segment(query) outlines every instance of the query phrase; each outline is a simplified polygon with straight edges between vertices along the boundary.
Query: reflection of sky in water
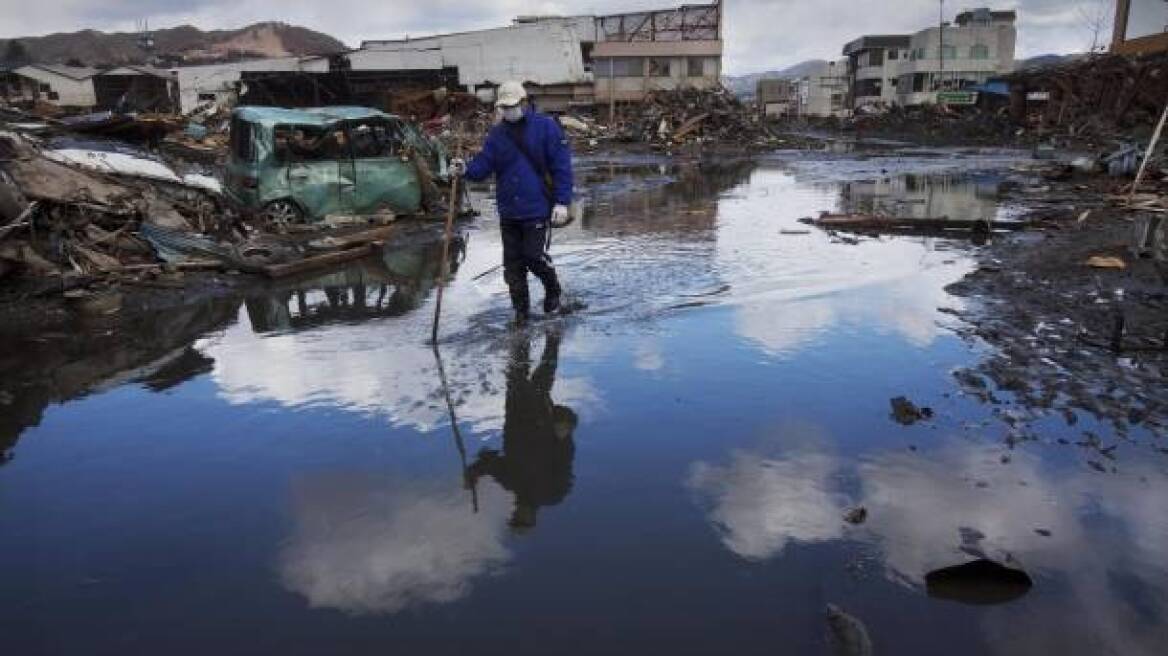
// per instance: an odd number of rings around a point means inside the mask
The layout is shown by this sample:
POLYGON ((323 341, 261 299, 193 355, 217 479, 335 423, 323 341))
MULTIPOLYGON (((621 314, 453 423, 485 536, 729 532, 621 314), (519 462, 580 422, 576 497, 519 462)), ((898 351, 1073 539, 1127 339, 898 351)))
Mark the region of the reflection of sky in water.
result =
MULTIPOLYGON (((674 191, 594 202, 587 219, 557 235, 554 251, 568 285, 592 307, 566 322, 551 404, 569 407, 579 419, 573 451, 530 449, 532 466, 509 474, 499 462, 479 479, 477 515, 457 470, 433 354, 427 344, 432 296, 397 314, 270 312, 278 332, 254 333, 250 305, 238 321, 198 341, 194 374, 173 373, 163 395, 126 385, 48 410, 1 469, 0 559, 13 583, 0 591, 23 641, 47 640, 36 627, 47 618, 102 627, 53 639, 168 653, 169 619, 182 616, 191 622, 189 653, 327 651, 344 630, 356 653, 453 651, 500 644, 519 632, 569 653, 599 653, 632 639, 646 652, 665 647, 690 652, 813 653, 823 632, 822 605, 835 601, 868 623, 880 653, 1145 653, 1162 644, 1168 575, 1160 559, 1168 546, 1161 462, 1122 454, 1117 476, 1068 465, 1040 444, 1022 444, 1004 465, 993 422, 977 440, 945 437, 966 421, 975 428, 991 411, 953 395, 949 367, 968 365, 969 349, 946 331, 937 307, 956 307, 941 289, 971 265, 952 242, 922 238, 868 239, 849 247, 818 231, 793 236, 797 218, 902 191, 896 184, 866 183, 884 164, 867 161, 848 170, 846 193, 828 164, 811 171, 779 164, 720 172, 701 168, 674 191), (1012 558, 1036 578, 1034 590, 1010 605, 976 610, 924 597, 924 572, 967 560, 971 551, 1012 558), (543 456, 566 467, 537 500, 539 524, 512 531, 520 490, 543 456), (936 421, 903 428, 888 419, 887 398, 901 393, 938 409, 936 421), (213 629, 242 618, 271 644, 224 637, 213 629), (861 503, 870 513, 863 526, 845 524, 843 511, 861 503), (119 640, 133 634, 146 637, 127 648, 119 640)), ((480 449, 506 447, 506 363, 516 332, 510 331, 495 228, 489 220, 472 231, 466 258, 445 300, 442 350, 470 463, 480 462, 480 449)), ((977 186, 943 183, 931 188, 935 207, 984 207, 977 186)), ((532 357, 541 354, 547 325, 530 328, 532 357)), ((502 450, 509 465, 521 447, 502 450)))
POLYGON ((780 556, 789 542, 818 542, 839 538, 842 534, 841 503, 833 491, 832 479, 836 466, 836 459, 825 451, 824 436, 809 428, 787 427, 791 434, 800 435, 799 442, 774 449, 774 454, 734 450, 725 465, 698 462, 692 467, 687 484, 707 505, 710 522, 716 527, 725 546, 740 557, 754 560, 780 556))
MULTIPOLYGON (((643 215, 596 216, 587 230, 578 225, 556 237, 555 251, 568 289, 577 289, 596 314, 565 343, 565 354, 598 357, 613 350, 610 333, 642 329, 644 321, 690 303, 733 306, 737 333, 770 354, 781 354, 808 347, 818 336, 844 326, 896 333, 918 348, 930 345, 939 333, 936 308, 959 304, 941 288, 969 268, 968 259, 934 239, 886 239, 849 246, 832 243, 827 234, 783 235, 782 229, 803 228, 796 219, 839 206, 839 185, 801 183, 781 169, 762 168, 749 175, 749 185, 731 176, 731 187, 713 207, 699 195, 691 212, 674 206, 667 215, 642 207, 643 215), (621 226, 617 239, 595 236, 621 226)), ((396 318, 330 326, 327 330, 255 335, 243 319, 219 338, 204 341, 201 348, 218 362, 214 375, 224 396, 236 404, 272 400, 291 406, 326 403, 389 417, 391 421, 430 430, 443 420, 444 410, 438 400, 432 354, 426 344, 429 315, 424 309, 396 318)), ((505 290, 500 275, 476 276, 495 267, 499 256, 495 229, 472 233, 466 261, 447 293, 443 324, 453 340, 445 346, 462 418, 482 429, 499 427, 498 382, 504 362, 499 353, 500 328, 507 315, 505 290)), ((557 387, 567 404, 594 411, 602 407, 602 393, 588 380, 564 378, 557 387)), ((635 357, 639 370, 658 371, 665 367, 665 356, 649 336, 639 335, 635 357)), ((950 195, 974 194, 975 186, 945 185, 950 195)))
MULTIPOLYGON (((854 246, 833 243, 828 235, 813 229, 809 235, 783 235, 781 230, 805 228, 796 219, 839 208, 835 188, 808 186, 782 170, 759 170, 742 196, 723 201, 720 207, 716 261, 721 278, 734 288, 738 333, 772 353, 785 353, 803 348, 824 332, 845 325, 864 325, 866 330, 894 331, 917 347, 928 347, 939 333, 936 309, 942 306, 958 307, 959 302, 943 292, 943 286, 968 271, 971 265, 965 256, 938 240, 902 238, 864 241, 854 246)), ((973 193, 972 187, 947 187, 952 194, 973 193)))
POLYGON ((475 580, 501 570, 512 556, 505 544, 510 503, 505 492, 489 481, 478 486, 478 512, 473 512, 469 492, 462 490, 460 480, 400 480, 349 472, 313 476, 294 484, 292 508, 296 528, 280 554, 279 567, 284 586, 305 597, 313 608, 330 608, 356 614, 397 612, 412 606, 453 602, 469 595, 475 580))
POLYGON ((735 450, 722 462, 696 462, 687 481, 727 549, 745 559, 778 558, 789 544, 819 542, 847 536, 873 545, 888 579, 919 588, 927 571, 971 560, 978 553, 1023 567, 1038 579, 1034 592, 1022 602, 989 611, 982 619, 989 643, 1000 653, 1105 653, 1144 654, 1162 630, 1168 607, 1168 568, 1162 558, 1168 547, 1168 517, 1162 504, 1168 489, 1164 471, 1150 463, 1132 462, 1121 475, 1103 475, 1082 467, 1069 470, 1043 463, 1035 452, 1016 451, 1008 464, 1001 463, 1001 449, 954 438, 946 440, 932 452, 876 451, 857 458, 841 457, 823 431, 804 425, 786 425, 754 450, 735 450), (841 515, 851 504, 867 507, 868 520, 857 528, 846 527, 841 515), (1005 629, 1013 618, 1027 618, 1033 629, 1019 632, 1005 629), (1079 618, 1074 625, 1051 632, 1069 617, 1079 618))

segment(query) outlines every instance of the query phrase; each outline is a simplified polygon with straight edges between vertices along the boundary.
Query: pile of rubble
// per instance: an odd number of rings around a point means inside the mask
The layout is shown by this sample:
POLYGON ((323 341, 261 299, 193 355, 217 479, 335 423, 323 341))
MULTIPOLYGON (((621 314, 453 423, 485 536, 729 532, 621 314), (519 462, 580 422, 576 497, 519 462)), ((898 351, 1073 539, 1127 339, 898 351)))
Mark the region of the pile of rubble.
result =
POLYGON ((158 146, 161 151, 175 157, 209 165, 220 165, 225 164, 229 143, 230 109, 215 102, 206 102, 182 117, 181 129, 170 131, 158 146))
POLYGON ((105 150, 94 149, 94 144, 77 141, 48 141, 8 132, 0 134, 0 280, 22 279, 35 281, 41 292, 49 290, 65 291, 88 284, 99 278, 117 279, 159 268, 157 255, 149 242, 140 236, 141 224, 149 222, 164 230, 197 232, 225 239, 236 239, 242 235, 223 210, 219 185, 213 178, 197 174, 180 174, 162 161, 115 146, 105 150))
POLYGON ((778 139, 758 116, 748 108, 730 91, 720 87, 711 90, 683 89, 653 92, 641 103, 629 107, 610 128, 611 137, 620 142, 635 142, 659 144, 663 146, 692 143, 732 145, 739 147, 764 147, 776 143, 778 139))
POLYGON ((227 205, 218 179, 198 172, 184 172, 159 157, 117 142, 41 137, 0 130, 0 301, 8 302, 62 295, 68 300, 103 313, 117 310, 104 302, 122 296, 117 290, 129 287, 182 288, 188 284, 187 271, 244 272, 279 278, 368 256, 398 228, 366 222, 334 226, 326 222, 320 228, 337 228, 328 233, 274 234, 263 225, 247 223, 227 205))
POLYGON ((957 108, 944 105, 923 105, 910 107, 894 106, 884 111, 865 114, 858 114, 847 123, 846 127, 861 135, 878 135, 886 137, 907 139, 916 142, 934 144, 1000 144, 1012 142, 1017 136, 1017 127, 1011 121, 1004 110, 985 109, 977 107, 965 107, 957 108))
POLYGON ((1154 128, 1168 100, 1168 53, 1137 58, 1115 55, 1098 55, 1055 66, 1020 71, 1010 76, 1010 115, 1014 122, 1034 132, 1065 138, 1086 145, 1100 145, 1120 139, 1146 139, 1154 128))

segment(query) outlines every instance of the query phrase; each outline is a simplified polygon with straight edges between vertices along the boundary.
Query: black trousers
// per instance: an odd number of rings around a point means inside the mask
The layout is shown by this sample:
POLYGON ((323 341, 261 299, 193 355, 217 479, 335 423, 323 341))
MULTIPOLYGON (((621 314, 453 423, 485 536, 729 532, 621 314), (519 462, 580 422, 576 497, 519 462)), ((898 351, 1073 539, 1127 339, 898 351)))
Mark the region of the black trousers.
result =
POLYGON ((543 285, 546 296, 560 296, 561 290, 548 250, 550 243, 550 225, 548 221, 504 221, 500 223, 503 246, 504 279, 509 288, 512 304, 516 312, 529 312, 530 300, 527 276, 529 272, 537 277, 543 285))

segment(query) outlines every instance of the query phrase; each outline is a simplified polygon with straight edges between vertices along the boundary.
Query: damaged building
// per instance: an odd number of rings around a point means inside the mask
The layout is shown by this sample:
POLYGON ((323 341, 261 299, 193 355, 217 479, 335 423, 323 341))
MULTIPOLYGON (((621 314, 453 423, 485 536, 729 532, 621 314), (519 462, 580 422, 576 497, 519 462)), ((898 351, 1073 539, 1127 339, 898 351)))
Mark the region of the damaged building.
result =
POLYGON ((175 74, 171 71, 145 66, 121 66, 101 73, 93 77, 94 95, 97 108, 103 110, 114 110, 170 113, 178 109, 178 84, 175 74))
POLYGON ((93 78, 100 72, 94 68, 48 64, 30 64, 13 69, 6 74, 0 93, 6 101, 11 103, 28 102, 43 102, 61 107, 82 108, 92 108, 97 104, 93 78))
POLYGON ((251 72, 276 73, 328 73, 330 66, 329 57, 316 56, 312 57, 291 57, 263 59, 195 66, 180 67, 174 70, 179 90, 179 103, 181 112, 189 113, 202 104, 212 102, 222 105, 233 105, 246 90, 242 85, 244 74, 251 72))
POLYGON ((388 108, 393 93, 440 88, 473 93, 486 102, 493 98, 494 88, 508 79, 522 80, 543 111, 563 112, 573 108, 614 108, 620 104, 640 102, 653 92, 718 87, 722 66, 722 4, 718 2, 627 14, 563 16, 520 16, 504 27, 422 37, 364 41, 359 49, 329 56, 270 59, 177 68, 181 110, 187 112, 204 102, 264 104, 302 107, 323 104, 360 104, 388 108))
POLYGON ((669 91, 679 89, 707 89, 719 86, 723 51, 722 32, 723 6, 719 3, 704 5, 687 5, 674 9, 596 17, 593 52, 596 98, 598 105, 612 107, 620 103, 637 103, 654 91, 669 91))

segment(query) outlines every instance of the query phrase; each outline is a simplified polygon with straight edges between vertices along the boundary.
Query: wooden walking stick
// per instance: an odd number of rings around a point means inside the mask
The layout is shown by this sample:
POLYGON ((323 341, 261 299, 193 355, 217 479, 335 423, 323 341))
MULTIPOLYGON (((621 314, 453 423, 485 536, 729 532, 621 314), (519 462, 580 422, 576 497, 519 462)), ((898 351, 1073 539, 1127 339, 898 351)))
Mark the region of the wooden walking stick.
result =
POLYGON ((455 215, 460 201, 459 190, 461 176, 452 176, 449 206, 446 219, 440 271, 434 317, 432 326, 431 343, 436 346, 438 342, 438 332, 444 289, 449 272, 449 250, 455 215))

